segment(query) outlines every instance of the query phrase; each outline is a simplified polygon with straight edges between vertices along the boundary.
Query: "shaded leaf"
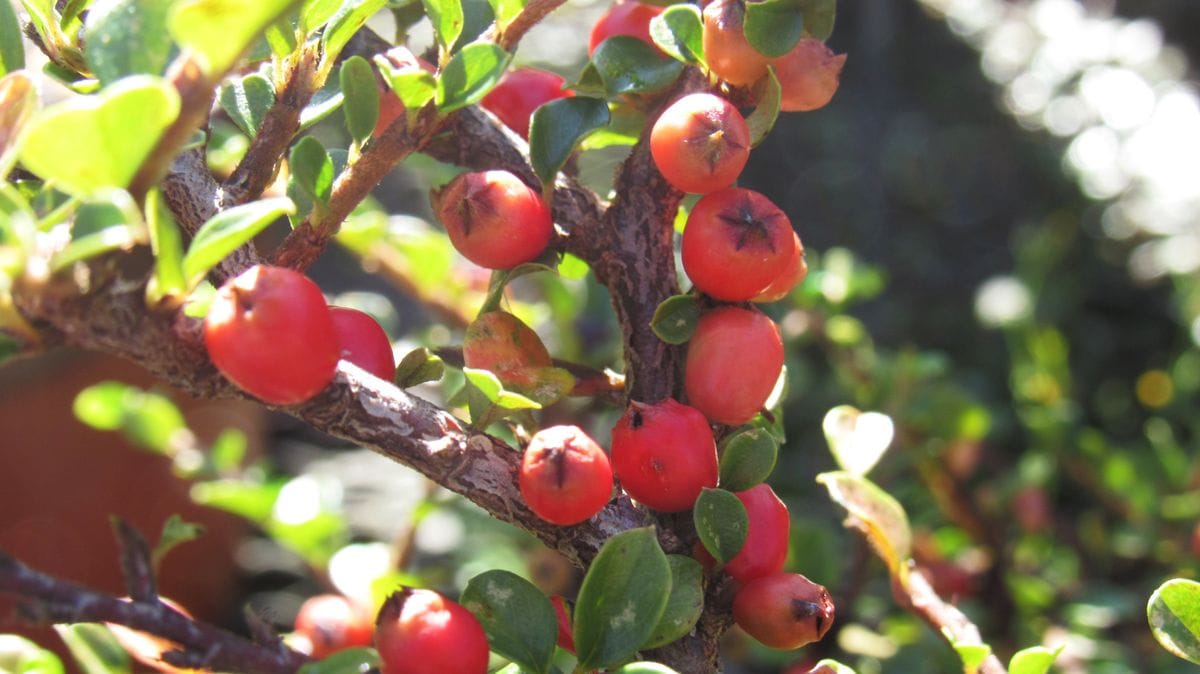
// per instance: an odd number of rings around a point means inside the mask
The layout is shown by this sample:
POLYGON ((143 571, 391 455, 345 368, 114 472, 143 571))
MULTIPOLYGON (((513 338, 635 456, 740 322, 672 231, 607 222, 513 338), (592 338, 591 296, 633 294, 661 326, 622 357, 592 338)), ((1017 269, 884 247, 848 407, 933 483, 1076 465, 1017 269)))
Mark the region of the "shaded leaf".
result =
POLYGON ((642 645, 641 649, 656 648, 673 642, 689 633, 699 620, 704 608, 703 569, 700 563, 691 557, 680 555, 667 555, 671 573, 671 590, 665 610, 648 640, 642 645))
POLYGON ((343 110, 347 129, 357 143, 362 144, 369 138, 374 130, 379 114, 380 99, 373 68, 366 59, 356 55, 343 62, 339 75, 343 98, 343 110))
MULTIPOLYGON (((23 37, 15 11, 10 2, 0 3, 0 76, 25 68, 23 37)), ((1 104, 0 109, 4 109, 1 104)))
POLYGON ((440 74, 435 98, 438 109, 444 115, 466 106, 476 104, 497 84, 508 64, 510 55, 500 47, 490 42, 476 42, 466 46, 452 57, 440 74))
POLYGON ((752 428, 735 434, 723 442, 720 461, 720 486, 726 490, 737 492, 746 490, 764 481, 774 469, 778 454, 778 443, 768 430, 760 428, 752 428))
POLYGON ((86 39, 84 55, 89 67, 102 84, 108 85, 124 76, 136 74, 160 75, 164 72, 174 49, 167 24, 172 4, 158 0, 97 0, 89 9, 86 21, 86 39))
POLYGON ((275 102, 275 94, 273 85, 267 78, 257 73, 230 80, 220 88, 218 99, 220 104, 235 125, 253 139, 261 127, 268 111, 275 102))
POLYGON ((159 539, 152 553, 152 561, 156 568, 160 565, 161 561, 170 550, 179 545, 199 538, 206 529, 203 525, 184 521, 178 514, 171 514, 164 523, 159 539))
POLYGON ((601 99, 582 96, 575 96, 551 101, 537 108, 532 114, 529 137, 530 161, 542 184, 553 184, 556 174, 566 162, 582 139, 591 132, 608 124, 609 112, 607 103, 601 99))
POLYGON ((459 602, 477 617, 485 630, 491 650, 512 661, 535 672, 544 672, 549 668, 557 639, 557 619, 552 605, 543 593, 530 582, 511 572, 503 570, 489 570, 474 577, 467 583, 459 602))
POLYGON ((306 136, 296 143, 289 156, 289 167, 291 171, 291 178, 307 198, 313 202, 317 213, 323 213, 331 195, 335 172, 332 158, 319 141, 311 136, 306 136))
POLYGON ((804 32, 818 40, 825 41, 832 35, 836 16, 836 0, 800 0, 803 22, 804 32))
POLYGON ((366 647, 354 647, 340 650, 318 661, 306 663, 298 670, 298 674, 363 674, 369 670, 381 668, 382 662, 378 653, 374 648, 366 647))
POLYGON ((425 383, 440 380, 443 376, 445 367, 442 359, 423 346, 411 351, 402 358, 395 371, 394 381, 398 387, 405 389, 425 383))
POLYGON ((771 57, 781 56, 791 50, 799 40, 803 31, 803 17, 801 11, 801 0, 763 0, 747 3, 743 29, 748 42, 761 53, 771 57))
POLYGON ((651 329, 661 340, 669 344, 684 344, 689 340, 694 332, 701 313, 700 303, 696 296, 684 294, 671 296, 659 304, 654 313, 651 323, 651 329))
POLYGON ((759 100, 758 104, 750 115, 746 119, 751 145, 756 147, 764 141, 772 129, 778 117, 781 107, 781 87, 773 67, 768 66, 768 76, 764 80, 765 90, 759 100))
POLYGON ((748 532, 748 518, 744 504, 732 492, 722 489, 704 488, 694 505, 693 516, 698 537, 708 552, 721 564, 726 563, 739 553, 745 543, 748 532))

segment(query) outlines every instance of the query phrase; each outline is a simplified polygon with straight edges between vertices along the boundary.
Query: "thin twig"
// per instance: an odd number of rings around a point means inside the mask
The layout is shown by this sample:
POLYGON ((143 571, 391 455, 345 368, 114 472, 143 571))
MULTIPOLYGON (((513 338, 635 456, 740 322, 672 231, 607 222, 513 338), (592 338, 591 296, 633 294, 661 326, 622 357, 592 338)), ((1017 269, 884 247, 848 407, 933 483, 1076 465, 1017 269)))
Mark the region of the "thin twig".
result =
POLYGON ((152 602, 157 600, 157 590, 149 545, 142 535, 123 518, 113 517, 112 524, 119 548, 121 568, 126 588, 132 600, 140 602, 152 602))

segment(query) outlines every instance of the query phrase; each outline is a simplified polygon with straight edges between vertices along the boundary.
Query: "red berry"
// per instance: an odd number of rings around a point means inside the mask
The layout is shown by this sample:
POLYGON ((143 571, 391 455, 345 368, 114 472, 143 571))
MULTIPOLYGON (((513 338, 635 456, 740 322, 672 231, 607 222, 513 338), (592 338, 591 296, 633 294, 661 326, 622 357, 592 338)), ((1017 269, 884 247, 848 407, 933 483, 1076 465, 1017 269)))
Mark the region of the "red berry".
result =
POLYGON ((732 306, 724 306, 705 313, 700 319, 689 343, 685 366, 684 386, 690 403, 712 421, 730 425, 740 425, 750 420, 761 410, 779 378, 784 361, 783 345, 777 326, 766 316, 758 311, 732 306))
POLYGON ((549 598, 555 610, 558 628, 558 632, 557 643, 559 647, 573 654, 576 652, 573 636, 571 616, 571 612, 562 596, 556 595, 549 598))
POLYGON ((735 493, 746 508, 748 519, 747 535, 743 548, 725 565, 725 570, 730 576, 743 583, 764 576, 779 572, 786 561, 790 528, 790 517, 787 508, 768 485, 764 483, 747 490, 735 493))
POLYGON ((488 668, 489 650, 486 633, 474 615, 461 605, 433 591, 407 588, 392 595, 385 603, 376 622, 374 641, 382 662, 382 674, 485 674, 488 668))
POLYGON ((622 35, 636 38, 658 49, 650 35, 650 21, 664 11, 664 7, 643 4, 630 0, 615 4, 601 16, 593 26, 589 41, 588 53, 590 57, 604 40, 610 37, 622 35))
POLYGON ((611 497, 613 480, 613 474, 608 457, 600 446, 576 426, 555 426, 541 430, 534 435, 524 453, 519 475, 519 489, 527 504, 540 518, 558 525, 572 525, 589 519, 601 510, 611 497))
POLYGON ((828 631, 834 620, 834 606, 826 589, 799 574, 775 573, 752 581, 740 589, 735 596, 733 606, 734 621, 748 634, 765 645, 781 649, 794 649, 818 640, 828 631))
POLYGON ((806 278, 808 269, 806 263, 802 244, 798 236, 793 231, 794 243, 793 252, 785 269, 775 280, 757 295, 751 298, 753 302, 760 303, 774 302, 783 299, 798 285, 806 278))
POLYGON ((836 55, 823 42, 806 36, 788 53, 772 61, 781 87, 781 111, 810 111, 826 106, 838 89, 840 74, 846 59, 846 54, 836 55))
POLYGON ((358 310, 343 307, 331 306, 330 311, 335 331, 339 340, 341 358, 354 364, 381 379, 388 381, 393 379, 396 366, 390 340, 384 330, 370 315, 358 310))
POLYGON ((621 485, 630 496, 649 507, 666 512, 679 512, 691 508, 704 487, 715 487, 718 475, 718 464, 715 444, 711 430, 703 415, 695 409, 669 398, 653 404, 632 402, 613 430, 611 455, 612 465, 621 485))
POLYGON ((714 298, 732 302, 747 301, 763 292, 784 273, 795 251, 792 226, 787 216, 766 197, 756 192, 741 188, 729 188, 705 195, 696 203, 688 217, 682 238, 682 260, 685 271, 697 288, 714 298))
POLYGON ((528 140, 531 114, 540 106, 550 101, 575 95, 569 90, 563 90, 565 80, 557 74, 532 68, 519 68, 507 72, 496 86, 481 101, 482 106, 498 118, 507 126, 528 140))
POLYGON ((703 45, 705 57, 711 71, 723 80, 735 85, 751 84, 765 75, 770 59, 752 46, 746 39, 743 28, 746 9, 745 0, 715 0, 703 8, 703 45))
POLYGON ((433 195, 433 207, 456 249, 475 264, 492 269, 507 269, 537 258, 547 246, 553 233, 551 213, 539 194, 508 171, 493 170, 461 174, 433 195))
POLYGON ((352 647, 371 645, 373 632, 372 617, 365 608, 352 602, 342 595, 326 594, 309 598, 301 606, 295 620, 295 631, 308 639, 312 647, 311 655, 320 660, 337 651, 352 647))
POLYGON ((651 152, 658 169, 673 186, 684 192, 707 193, 727 187, 733 183, 746 165, 750 149, 748 126, 740 113, 726 100, 709 93, 695 93, 683 96, 662 112, 652 129, 650 139, 651 152))
POLYGON ((329 309, 319 288, 303 274, 284 268, 256 265, 223 285, 213 299, 204 323, 205 344, 210 358, 221 373, 241 389, 271 404, 290 405, 308 400, 322 390, 333 378, 340 350, 329 309))

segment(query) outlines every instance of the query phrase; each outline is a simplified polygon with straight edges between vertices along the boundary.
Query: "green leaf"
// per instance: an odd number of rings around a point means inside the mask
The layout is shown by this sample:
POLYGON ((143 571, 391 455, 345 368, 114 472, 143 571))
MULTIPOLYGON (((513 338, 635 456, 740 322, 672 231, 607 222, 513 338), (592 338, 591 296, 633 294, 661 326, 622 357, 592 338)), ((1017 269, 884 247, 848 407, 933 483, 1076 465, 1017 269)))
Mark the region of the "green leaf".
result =
POLYGON ((86 674, 127 674, 130 670, 130 658, 109 630, 99 623, 55 624, 54 629, 65 644, 82 672, 86 674))
POLYGON ((323 57, 327 62, 332 63, 340 53, 344 46, 359 29, 366 24, 367 20, 386 5, 386 0, 346 0, 330 20, 322 36, 324 51, 323 57))
POLYGON ((1013 655, 1008 668, 1008 674, 1047 674, 1057 657, 1066 646, 1062 646, 1053 650, 1039 646, 1022 649, 1013 655))
POLYGON ((148 193, 145 206, 147 222, 151 245, 155 258, 155 273, 151 291, 156 297, 182 295, 187 291, 182 264, 183 250, 182 236, 171 212, 164 202, 160 191, 156 188, 148 193))
POLYGON ((612 674, 679 674, 676 670, 659 663, 646 661, 640 662, 630 663, 612 671, 612 674))
POLYGON ((437 90, 438 84, 433 74, 422 69, 408 70, 400 70, 396 68, 382 55, 377 55, 374 60, 395 95, 399 98, 405 109, 411 113, 423 107, 433 98, 437 90))
POLYGON ((289 165, 291 172, 291 177, 306 197, 314 202, 316 214, 323 213, 332 193, 332 187, 335 176, 332 158, 318 140, 311 136, 305 136, 294 146, 289 157, 289 165))
POLYGON ((105 381, 86 388, 77 395, 73 403, 73 412, 80 421, 100 430, 120 430, 135 444, 159 453, 167 453, 173 449, 172 443, 186 427, 182 414, 168 398, 159 394, 145 391, 116 381, 105 381))
POLYGON ((106 190, 95 193, 94 198, 80 205, 76 210, 71 230, 71 242, 52 256, 50 262, 51 271, 58 272, 74 264, 115 250, 126 249, 144 242, 145 232, 141 216, 136 204, 128 193, 122 190, 106 190))
POLYGON ((444 115, 459 109, 479 102, 499 81, 510 59, 510 55, 500 47, 490 42, 477 42, 468 45, 453 56, 440 75, 435 99, 439 111, 444 115))
POLYGON ((377 669, 381 667, 382 662, 378 653, 374 648, 366 647, 354 647, 340 650, 318 661, 305 664, 298 670, 298 674, 362 674, 372 669, 377 669))
POLYGON ((490 311, 498 310, 504 297, 504 290, 508 283, 524 275, 540 272, 554 272, 553 268, 540 262, 535 261, 521 264, 510 269, 494 271, 490 276, 488 292, 478 313, 481 315, 490 311))
POLYGON ((396 369, 394 380, 399 388, 405 389, 429 382, 441 380, 445 369, 443 360, 424 347, 420 347, 411 351, 402 358, 396 369))
POLYGON ((530 160, 536 173, 543 184, 552 185, 557 173, 566 162, 582 138, 594 130, 606 126, 609 121, 608 104, 602 99, 578 96, 554 100, 541 106, 534 111, 531 118, 529 142, 530 160))
POLYGON ((747 3, 743 29, 748 42, 761 53, 770 57, 782 56, 792 49, 800 39, 804 28, 801 7, 801 0, 762 0, 747 3))
POLYGON ((701 65, 705 63, 702 38, 703 26, 700 9, 696 5, 686 4, 677 4, 669 7, 661 14, 653 18, 650 23, 650 33, 653 40, 663 51, 677 60, 690 65, 701 65))
POLYGON ((102 84, 108 85, 125 76, 136 74, 162 75, 170 61, 174 47, 167 26, 171 3, 154 0, 98 0, 90 7, 86 20, 86 39, 84 55, 89 68, 102 84))
POLYGON ((60 659, 51 651, 43 649, 33 642, 13 634, 0 634, 0 672, 7 672, 13 674, 64 674, 64 668, 60 659))
POLYGON ((265 31, 264 36, 273 56, 277 59, 283 59, 293 53, 298 45, 292 24, 284 17, 269 26, 265 31))
POLYGON ((237 127, 251 138, 255 137, 265 118, 268 111, 275 103, 275 94, 274 87, 270 80, 257 72, 241 78, 230 79, 220 88, 218 99, 220 104, 237 127))
POLYGON ((24 40, 14 8, 10 2, 0 3, 0 76, 25 68, 24 53, 24 40))
POLYGON ((781 107, 781 87, 773 67, 768 66, 768 75, 765 79, 765 90, 753 112, 746 119, 750 137, 751 145, 755 147, 762 143, 770 133, 778 117, 781 107))
POLYGON ((969 673, 976 672, 985 659, 991 654, 992 650, 990 646, 986 644, 976 644, 952 642, 952 646, 962 661, 964 666, 964 670, 969 673))
POLYGON ((69 31, 77 29, 80 15, 86 9, 93 5, 93 0, 67 0, 62 8, 60 20, 60 26, 69 31))
POLYGON ((227 428, 220 433, 211 446, 209 454, 212 465, 219 473, 235 472, 241 465, 246 453, 248 442, 245 434, 236 428, 227 428))
POLYGON ((311 33, 326 23, 341 7, 343 0, 305 0, 300 13, 302 27, 306 33, 311 33))
POLYGON ((652 526, 624 531, 608 539, 592 563, 583 581, 574 610, 574 639, 581 669, 604 669, 620 663, 633 655, 651 634, 665 610, 670 593, 671 575, 670 566, 658 543, 652 526))
POLYGON ((699 620, 704 608, 703 567, 693 558, 681 555, 667 555, 671 573, 671 590, 665 610, 648 640, 642 645, 640 649, 656 648, 674 642, 689 633, 699 620))
POLYGON ((489 371, 470 368, 462 368, 466 379, 465 391, 472 424, 481 429, 506 417, 525 410, 538 409, 542 407, 538 402, 513 391, 506 390, 496 375, 489 371))
POLYGON ((719 563, 723 564, 735 557, 744 545, 748 534, 748 518, 745 507, 735 494, 724 489, 704 488, 694 506, 693 515, 698 537, 705 548, 719 563))
POLYGON ((769 431, 761 428, 752 428, 735 434, 723 441, 720 463, 720 484, 722 488, 735 492, 746 490, 764 481, 772 472, 776 464, 778 452, 778 443, 769 431))
POLYGON ((422 0, 422 3, 434 29, 434 34, 439 45, 445 50, 449 50, 455 43, 462 32, 465 22, 462 0, 422 0))
POLYGON ((861 412, 848 404, 833 408, 825 415, 822 426, 830 450, 840 467, 850 473, 864 476, 876 465, 892 442, 894 435, 894 424, 889 416, 876 412, 861 412))
POLYGON ((530 582, 511 572, 497 569, 484 572, 472 578, 461 595, 460 603, 478 618, 486 633, 491 650, 512 661, 535 672, 545 672, 549 668, 557 639, 557 619, 552 605, 543 593, 530 582))
POLYGON ((224 75, 261 35, 286 12, 297 4, 297 0, 257 0, 251 3, 240 0, 183 0, 175 5, 168 22, 170 33, 180 45, 192 49, 200 59, 203 71, 211 77, 224 75))
MULTIPOLYGON (((67 45, 67 40, 56 21, 55 0, 21 0, 21 4, 25 9, 34 28, 45 44, 54 49, 67 45)), ((23 48, 24 39, 18 39, 17 44, 23 48)))
POLYGON ((199 504, 220 509, 258 523, 266 522, 270 517, 282 487, 282 484, 264 484, 241 480, 218 480, 194 484, 190 492, 191 498, 199 504))
POLYGON ((171 514, 164 523, 159 539, 152 553, 153 565, 157 568, 167 553, 178 545, 195 540, 205 532, 205 526, 184 521, 178 514, 171 514))
POLYGON ((894 498, 865 477, 846 472, 828 472, 817 475, 817 482, 824 485, 828 490, 832 499, 848 511, 847 526, 861 530, 893 575, 902 576, 911 552, 912 533, 904 509, 894 498))
POLYGON ((107 187, 126 187, 157 143, 160 135, 177 118, 180 102, 175 88, 160 78, 149 76, 131 76, 107 87, 98 95, 73 98, 45 109, 29 123, 20 152, 21 162, 32 172, 47 180, 53 180, 57 188, 70 194, 85 194, 107 187))
POLYGON ((684 344, 690 339, 695 330, 701 312, 701 308, 697 296, 683 294, 671 296, 659 304, 654 313, 651 323, 652 332, 663 341, 669 344, 684 344))
POLYGON ((836 0, 800 0, 803 22, 804 32, 818 40, 825 41, 832 35, 836 16, 836 0))
POLYGON ((37 83, 26 71, 10 72, 0 79, 0 176, 7 176, 16 162, 21 134, 34 114, 38 104, 37 83))
POLYGON ((300 126, 301 131, 307 129, 330 115, 341 106, 343 98, 340 88, 340 81, 336 78, 329 78, 321 89, 319 89, 301 113, 300 126))
POLYGON ((1190 580, 1176 578, 1165 582, 1150 597, 1147 607, 1147 616, 1152 633, 1161 646, 1172 654, 1196 664, 1200 664, 1200 583, 1190 580))
POLYGON ((278 197, 252 202, 223 211, 204 223, 195 236, 183 260, 183 273, 189 290, 195 288, 209 271, 228 255, 251 239, 278 218, 295 211, 295 206, 290 199, 278 197))
POLYGON ((612 97, 628 94, 648 93, 663 90, 672 84, 682 72, 683 64, 671 58, 662 56, 655 48, 636 38, 619 35, 608 38, 599 45, 592 56, 591 63, 603 84, 606 95, 612 97))
POLYGON ((487 0, 492 9, 498 31, 502 33, 521 12, 525 8, 526 0, 487 0))
POLYGON ((343 97, 343 110, 347 129, 355 141, 360 144, 364 143, 372 134, 378 119, 380 100, 374 72, 367 60, 356 55, 343 62, 339 76, 343 97))

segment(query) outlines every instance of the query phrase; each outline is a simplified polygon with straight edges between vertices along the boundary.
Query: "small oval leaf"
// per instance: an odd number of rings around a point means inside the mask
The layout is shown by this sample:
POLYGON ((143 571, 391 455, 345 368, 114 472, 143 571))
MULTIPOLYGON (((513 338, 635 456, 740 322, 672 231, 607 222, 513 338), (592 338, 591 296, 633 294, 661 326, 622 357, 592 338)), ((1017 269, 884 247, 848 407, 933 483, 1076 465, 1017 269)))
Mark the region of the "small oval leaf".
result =
POLYGON ((295 0, 260 0, 248 3, 237 0, 184 0, 173 6, 167 23, 171 34, 179 44, 191 48, 199 58, 206 73, 210 75, 224 74, 266 29, 295 4, 295 0))
POLYGON ((255 73, 245 77, 232 79, 220 89, 218 101, 235 125, 250 137, 255 137, 265 118, 268 111, 275 102, 275 92, 272 84, 265 76, 255 73))
POLYGON ((800 0, 803 20, 804 32, 818 40, 825 41, 832 35, 836 17, 836 0, 800 0))
POLYGON ((666 608, 649 639, 642 645, 642 649, 657 648, 673 642, 683 637, 691 631, 701 616, 704 607, 703 568, 695 559, 681 555, 667 555, 671 573, 671 591, 666 608))
POLYGON ((460 603, 477 617, 485 630, 491 650, 520 665, 536 672, 546 671, 553 657, 557 636, 557 619, 552 605, 543 593, 530 582, 508 571, 502 570, 490 570, 476 576, 469 581, 460 598, 460 603))
POLYGON ((699 7, 691 4, 677 4, 669 7, 661 14, 653 18, 650 23, 650 33, 653 40, 663 51, 677 60, 690 65, 701 65, 705 64, 703 49, 703 24, 699 7))
POLYGON ((0 76, 22 69, 25 65, 24 58, 24 44, 19 22, 11 2, 0 3, 0 76))
POLYGON ((669 344, 682 344, 687 342, 694 332, 701 313, 701 307, 697 297, 690 295, 674 295, 661 302, 656 309, 651 322, 652 331, 663 341, 669 344))
POLYGON ((581 140, 593 130, 606 126, 609 121, 609 112, 607 104, 604 100, 582 96, 576 96, 552 101, 537 108, 531 118, 529 141, 531 163, 540 180, 545 184, 552 184, 557 173, 566 162, 581 140))
POLYGON ((403 389, 434 381, 440 380, 444 373, 444 364, 441 358, 433 354, 425 346, 412 350, 402 358, 395 371, 394 380, 397 386, 403 389))
POLYGON ((748 518, 744 504, 732 492, 722 489, 704 488, 694 506, 693 515, 698 536, 705 548, 720 564, 724 564, 737 555, 745 543, 748 532, 748 518))
POLYGON ((380 100, 374 72, 367 60, 357 55, 349 58, 342 64, 339 76, 343 97, 343 109, 347 129, 355 141, 360 144, 366 141, 371 135, 378 119, 380 100))
POLYGON ((804 26, 800 0, 762 0, 747 3, 743 29, 748 42, 762 54, 772 57, 782 56, 794 47, 802 35, 804 26))
POLYGON ((842 405, 831 409, 824 417, 822 427, 832 454, 842 469, 857 475, 866 475, 877 463, 890 445, 894 436, 894 424, 889 416, 875 412, 864 413, 849 405, 842 405))
POLYGON ((753 428, 737 433, 725 440, 722 445, 720 464, 720 484, 722 488, 734 492, 744 491, 764 481, 774 469, 778 454, 778 443, 768 430, 761 428, 753 428))
POLYGON ((1056 658, 1066 646, 1062 646, 1053 650, 1040 646, 1036 646, 1021 650, 1014 654, 1009 665, 1008 674, 1047 674, 1056 658))
POLYGON ((289 157, 289 165, 292 177, 296 184, 309 199, 313 200, 315 206, 321 209, 327 204, 331 195, 334 176, 333 160, 320 142, 311 136, 305 136, 294 146, 289 157))
POLYGON ((378 11, 386 5, 386 0, 345 0, 337 11, 329 20, 321 39, 324 47, 324 58, 331 61, 336 58, 355 33, 378 11))
POLYGON ((188 290, 195 287, 209 271, 225 257, 242 245, 248 242, 277 218, 295 212, 295 205, 290 199, 279 197, 252 202, 223 211, 204 223, 195 235, 182 263, 188 290))
POLYGON ((1147 616, 1152 633, 1161 646, 1172 654, 1196 664, 1200 664, 1200 583, 1190 580, 1177 578, 1167 581, 1152 594, 1147 604, 1147 616))
POLYGON ((171 3, 159 0, 99 0, 89 6, 86 23, 85 59, 89 67, 102 84, 109 84, 125 76, 139 73, 157 75, 164 73, 174 48, 167 26, 171 3))
POLYGON ((299 669, 297 674, 362 674, 373 668, 379 668, 382 663, 377 651, 373 648, 363 647, 355 647, 341 650, 318 661, 307 663, 299 669))
POLYGON ((490 42, 476 42, 466 46, 452 57, 439 76, 436 100, 439 111, 444 115, 466 106, 476 104, 498 83, 508 63, 510 55, 500 47, 490 42))
POLYGON ((153 293, 158 296, 182 295, 187 290, 182 265, 183 251, 182 236, 170 210, 166 205, 159 190, 155 189, 148 193, 145 204, 146 218, 152 250, 155 258, 155 274, 153 286, 153 293))
POLYGON ((591 65, 602 83, 606 96, 613 97, 625 94, 648 93, 662 90, 671 85, 683 70, 683 64, 671 58, 662 56, 656 48, 636 38, 618 35, 607 39, 598 46, 592 56, 591 65))
POLYGON ((445 50, 449 50, 455 43, 462 32, 465 24, 465 18, 461 0, 422 0, 426 13, 434 29, 434 33, 439 45, 445 50))

